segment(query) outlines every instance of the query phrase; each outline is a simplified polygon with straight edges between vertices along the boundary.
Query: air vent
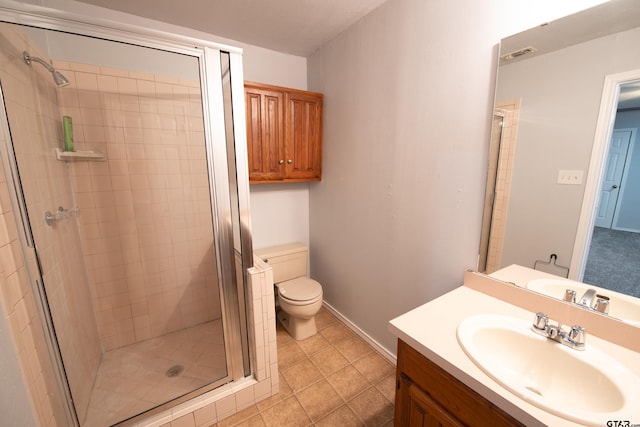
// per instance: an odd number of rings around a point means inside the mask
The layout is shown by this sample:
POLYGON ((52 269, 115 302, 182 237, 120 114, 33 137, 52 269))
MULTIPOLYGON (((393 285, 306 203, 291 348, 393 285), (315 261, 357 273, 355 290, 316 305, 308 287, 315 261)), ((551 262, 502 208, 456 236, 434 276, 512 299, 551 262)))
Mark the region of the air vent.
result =
POLYGON ((501 56, 502 59, 506 61, 510 61, 519 58, 519 57, 533 53, 537 51, 534 47, 527 47, 522 49, 521 49, 501 56))

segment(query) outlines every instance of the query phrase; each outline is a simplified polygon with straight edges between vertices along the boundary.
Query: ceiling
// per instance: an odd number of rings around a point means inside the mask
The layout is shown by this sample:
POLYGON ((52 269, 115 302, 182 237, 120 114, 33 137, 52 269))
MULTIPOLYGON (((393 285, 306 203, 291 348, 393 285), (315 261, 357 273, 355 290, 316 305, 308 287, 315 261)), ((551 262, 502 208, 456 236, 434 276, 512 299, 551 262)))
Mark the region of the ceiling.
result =
MULTIPOLYGON (((568 47, 577 44, 616 33, 636 28, 640 25, 640 1, 634 0, 617 0, 607 2, 585 10, 505 38, 501 40, 501 53, 500 66, 524 60, 568 47), (534 48, 533 52, 510 59, 506 59, 505 56, 530 47, 534 48)), ((621 86, 618 109, 635 109, 640 108, 640 82, 631 82, 621 86)))
MULTIPOLYGON (((197 30, 236 41, 295 55, 307 57, 387 0, 185 0, 179 1, 157 0, 77 0, 85 3, 197 30)), ((501 53, 509 53, 534 44, 527 37, 534 37, 536 52, 514 60, 515 61, 542 54, 590 39, 637 26, 640 19, 640 2, 619 0, 610 2, 533 29, 515 35, 502 40, 501 53), (611 8, 615 5, 618 10, 614 13, 606 14, 603 20, 601 9, 611 8), (620 3, 626 4, 625 8, 620 9, 620 3)), ((621 106, 640 106, 639 87, 624 87, 621 96, 621 106)))
POLYGON ((574 45, 616 33, 636 28, 640 25, 640 3, 636 0, 618 0, 604 3, 513 35, 502 39, 500 49, 501 60, 500 65, 504 65, 565 48, 574 45), (504 56, 510 53, 515 52, 528 47, 532 47, 536 50, 529 54, 517 57, 513 59, 505 60, 504 56))
POLYGON ((190 28, 237 41, 295 55, 307 57, 324 44, 334 38, 361 18, 382 4, 387 0, 186 0, 178 1, 156 0, 78 0, 84 3, 90 4, 172 24, 190 28))

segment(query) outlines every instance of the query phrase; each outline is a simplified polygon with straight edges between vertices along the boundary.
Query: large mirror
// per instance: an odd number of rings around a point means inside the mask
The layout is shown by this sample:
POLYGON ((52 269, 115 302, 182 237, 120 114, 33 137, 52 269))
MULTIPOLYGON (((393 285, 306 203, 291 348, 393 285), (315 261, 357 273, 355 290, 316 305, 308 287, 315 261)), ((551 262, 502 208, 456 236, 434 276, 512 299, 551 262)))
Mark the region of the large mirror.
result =
POLYGON ((595 7, 503 39, 501 43, 492 138, 491 165, 488 180, 479 270, 488 274, 514 263, 635 297, 640 297, 640 138, 636 138, 640 125, 640 3, 636 0, 613 0, 595 7))

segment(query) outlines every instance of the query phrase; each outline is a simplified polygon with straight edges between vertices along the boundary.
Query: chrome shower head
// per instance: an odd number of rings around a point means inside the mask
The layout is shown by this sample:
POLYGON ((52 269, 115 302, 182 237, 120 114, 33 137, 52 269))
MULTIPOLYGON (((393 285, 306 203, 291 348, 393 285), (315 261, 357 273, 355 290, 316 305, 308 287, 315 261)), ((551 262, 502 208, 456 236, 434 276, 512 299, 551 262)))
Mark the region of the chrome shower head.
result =
POLYGON ((31 56, 27 51, 23 51, 23 58, 26 63, 30 65, 32 61, 39 63, 42 65, 51 73, 55 83, 58 87, 62 87, 66 86, 70 84, 69 80, 62 74, 45 61, 37 57, 31 56))
POLYGON ((62 87, 66 86, 70 84, 69 80, 61 73, 58 71, 54 69, 52 73, 53 78, 55 82, 58 87, 62 87))

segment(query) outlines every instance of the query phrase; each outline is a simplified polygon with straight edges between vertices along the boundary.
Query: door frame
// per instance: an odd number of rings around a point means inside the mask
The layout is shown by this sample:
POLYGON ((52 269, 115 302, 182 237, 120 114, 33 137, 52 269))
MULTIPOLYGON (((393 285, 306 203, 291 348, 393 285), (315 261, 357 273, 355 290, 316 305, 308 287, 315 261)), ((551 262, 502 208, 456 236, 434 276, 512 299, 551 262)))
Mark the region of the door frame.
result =
POLYGON ((639 230, 626 229, 617 226, 617 222, 619 214, 618 204, 623 200, 627 185, 629 164, 631 160, 635 146, 635 141, 637 132, 637 128, 624 128, 620 129, 614 129, 613 132, 620 131, 630 131, 631 134, 623 169, 623 173, 620 187, 620 191, 616 203, 616 207, 612 221, 612 225, 611 229, 615 230, 624 231, 639 232, 639 230))
POLYGON ((569 278, 578 281, 582 281, 592 238, 597 206, 599 201, 599 192, 604 172, 611 139, 614 127, 621 85, 635 81, 640 80, 640 69, 605 76, 600 106, 595 133, 594 140, 582 204, 570 266, 569 278))

